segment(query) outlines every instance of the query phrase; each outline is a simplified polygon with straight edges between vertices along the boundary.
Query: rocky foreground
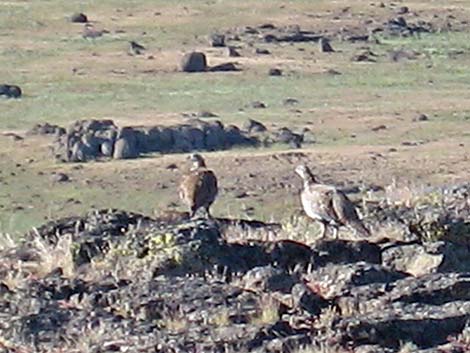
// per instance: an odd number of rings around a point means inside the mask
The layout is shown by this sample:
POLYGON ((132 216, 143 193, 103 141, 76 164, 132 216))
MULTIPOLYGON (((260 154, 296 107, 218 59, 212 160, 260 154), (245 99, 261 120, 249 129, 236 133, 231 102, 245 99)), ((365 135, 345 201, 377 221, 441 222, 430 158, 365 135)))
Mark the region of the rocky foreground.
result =
POLYGON ((310 246, 287 238, 284 229, 279 224, 224 219, 189 221, 184 214, 168 213, 156 219, 117 210, 93 211, 83 217, 72 217, 52 222, 32 231, 21 244, 3 244, 0 267, 0 352, 317 352, 451 352, 470 352, 470 335, 466 326, 470 318, 470 252, 468 244, 442 240, 435 241, 382 239, 374 241, 318 240, 310 246))

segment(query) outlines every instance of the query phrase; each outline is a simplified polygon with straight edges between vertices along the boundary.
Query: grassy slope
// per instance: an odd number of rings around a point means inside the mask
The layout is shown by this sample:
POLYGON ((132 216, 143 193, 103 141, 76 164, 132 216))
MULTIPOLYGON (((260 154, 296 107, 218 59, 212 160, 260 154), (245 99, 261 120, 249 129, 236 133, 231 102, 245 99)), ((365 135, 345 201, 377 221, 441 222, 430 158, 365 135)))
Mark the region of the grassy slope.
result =
MULTIPOLYGON (((306 14, 326 15, 329 8, 339 9, 351 3, 346 1, 333 4, 327 1, 258 1, 254 4, 238 1, 180 1, 176 6, 166 1, 86 1, 79 4, 61 0, 31 2, 13 1, 0 3, 0 76, 3 81, 18 84, 24 89, 25 97, 18 101, 1 99, 0 130, 26 129, 41 121, 63 124, 84 117, 113 117, 124 123, 158 123, 181 121, 179 113, 209 110, 218 113, 224 122, 240 123, 248 118, 300 128, 308 124, 322 148, 338 148, 342 151, 361 146, 398 145, 404 141, 438 142, 449 138, 457 142, 467 142, 470 108, 469 72, 470 48, 466 33, 452 33, 381 41, 381 45, 372 45, 370 49, 381 56, 377 64, 352 63, 349 59, 362 45, 336 42, 332 43, 339 52, 332 55, 321 54, 310 44, 286 45, 270 47, 273 55, 265 58, 255 57, 250 49, 244 49, 244 57, 238 60, 244 68, 242 73, 190 75, 175 72, 181 52, 197 48, 206 49, 206 35, 216 29, 264 23, 301 23, 303 28, 319 24, 306 14), (107 28, 111 33, 93 42, 81 38, 82 25, 68 23, 67 16, 76 11, 86 12, 99 28, 107 28), (385 56, 387 51, 396 48, 414 49, 425 55, 416 61, 392 63, 385 56), (154 59, 127 56, 127 41, 134 39, 146 45, 154 59), (432 120, 424 124, 411 123, 412 118, 421 112, 428 114, 432 120), (289 97, 299 99, 298 112, 282 104, 283 100, 289 97), (272 66, 281 67, 286 74, 275 78, 265 75, 272 66), (265 102, 269 109, 255 110, 246 106, 255 99, 265 102), (385 123, 387 130, 375 133, 370 128, 385 123), (325 74, 327 68, 343 72, 338 76, 325 74)), ((2 187, 0 191, 0 229, 6 231, 24 230, 41 222, 44 217, 65 215, 83 211, 91 206, 127 208, 151 213, 154 208, 176 201, 175 183, 179 179, 164 168, 174 157, 106 164, 92 163, 77 171, 71 166, 51 165, 44 141, 11 142, 2 138, 0 142, 2 187), (50 172, 62 169, 72 175, 72 182, 64 185, 53 185, 50 180, 50 172), (169 188, 161 189, 156 184, 160 177, 167 181, 169 188)), ((265 217, 282 214, 297 201, 280 190, 264 207, 259 206, 262 199, 234 200, 231 194, 223 194, 216 212, 239 214, 246 204, 257 206, 256 214, 265 217)), ((440 2, 411 1, 409 5, 418 9, 441 8, 440 2)), ((353 11, 380 11, 370 7, 368 1, 354 2, 353 11)), ((211 64, 226 60, 220 51, 211 50, 208 57, 211 64)), ((445 6, 463 6, 467 12, 470 8, 469 2, 450 1, 445 6)), ((236 181, 226 178, 229 186, 236 181)), ((393 162, 386 165, 393 169, 393 162)))

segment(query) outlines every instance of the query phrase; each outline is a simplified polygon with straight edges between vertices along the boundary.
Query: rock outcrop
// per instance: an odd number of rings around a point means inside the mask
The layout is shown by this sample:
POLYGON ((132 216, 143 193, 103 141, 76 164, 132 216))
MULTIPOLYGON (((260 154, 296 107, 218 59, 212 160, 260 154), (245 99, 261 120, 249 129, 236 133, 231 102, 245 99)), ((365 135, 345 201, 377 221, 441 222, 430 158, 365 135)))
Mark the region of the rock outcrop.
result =
POLYGON ((303 142, 303 134, 295 133, 285 127, 270 132, 262 123, 249 119, 242 129, 234 125, 225 125, 218 120, 207 121, 199 119, 192 119, 183 124, 168 126, 151 126, 119 127, 111 120, 92 120, 79 120, 70 125, 67 129, 46 123, 35 125, 28 133, 34 135, 53 135, 54 139, 51 148, 53 156, 56 160, 64 162, 86 162, 91 160, 112 158, 117 159, 136 158, 144 154, 156 152, 163 153, 181 153, 197 151, 212 151, 229 149, 234 147, 263 145, 264 146, 276 143, 286 144, 292 148, 299 148, 303 142))
POLYGON ((166 212, 157 218, 116 210, 93 211, 82 217, 71 217, 47 223, 28 234, 19 245, 1 250, 0 279, 0 334, 4 348, 13 351, 41 351, 85 349, 92 351, 134 351, 183 352, 193 351, 216 352, 237 351, 293 352, 300 346, 330 347, 339 351, 393 353, 408 342, 416 352, 445 351, 468 352, 468 337, 462 334, 470 317, 470 281, 468 247, 466 257, 449 242, 422 244, 426 249, 452 258, 457 251, 466 265, 452 263, 430 267, 418 273, 404 270, 391 260, 390 248, 403 249, 403 254, 416 250, 413 245, 402 243, 370 243, 366 241, 322 240, 310 246, 285 238, 281 225, 252 221, 222 219, 189 221, 187 213, 166 212), (262 241, 258 239, 271 238, 274 234, 278 241, 262 241))
POLYGON ((115 159, 135 158, 143 154, 155 152, 168 153, 177 153, 195 151, 208 151, 228 149, 236 145, 257 145, 257 139, 232 126, 225 127, 220 121, 214 121, 208 122, 200 120, 193 120, 185 124, 170 126, 136 127, 119 127, 111 120, 79 120, 68 127, 66 131, 61 129, 52 145, 52 149, 55 159, 65 162, 82 162, 111 156, 115 159))

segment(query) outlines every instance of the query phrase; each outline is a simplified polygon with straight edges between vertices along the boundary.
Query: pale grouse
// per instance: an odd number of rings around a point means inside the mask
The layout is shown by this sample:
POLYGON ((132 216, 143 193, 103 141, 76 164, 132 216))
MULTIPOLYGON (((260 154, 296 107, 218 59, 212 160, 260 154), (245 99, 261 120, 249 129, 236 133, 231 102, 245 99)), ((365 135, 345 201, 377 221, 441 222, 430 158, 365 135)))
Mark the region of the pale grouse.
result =
POLYGON ((210 217, 210 207, 216 198, 218 191, 217 179, 214 173, 206 168, 205 162, 202 156, 198 154, 191 154, 189 158, 192 163, 192 166, 187 174, 184 176, 180 186, 180 196, 184 203, 188 206, 190 213, 190 217, 193 218, 197 211, 201 208, 205 210, 208 217, 210 217))
POLYGON ((312 219, 320 222, 322 229, 322 237, 325 237, 328 225, 334 229, 334 237, 337 237, 338 228, 341 226, 347 226, 351 228, 356 232, 363 236, 368 236, 371 234, 359 218, 355 206, 345 194, 334 186, 322 184, 317 182, 314 176, 308 167, 304 165, 300 165, 296 167, 295 171, 303 180, 303 189, 301 193, 301 200, 304 211, 312 219))

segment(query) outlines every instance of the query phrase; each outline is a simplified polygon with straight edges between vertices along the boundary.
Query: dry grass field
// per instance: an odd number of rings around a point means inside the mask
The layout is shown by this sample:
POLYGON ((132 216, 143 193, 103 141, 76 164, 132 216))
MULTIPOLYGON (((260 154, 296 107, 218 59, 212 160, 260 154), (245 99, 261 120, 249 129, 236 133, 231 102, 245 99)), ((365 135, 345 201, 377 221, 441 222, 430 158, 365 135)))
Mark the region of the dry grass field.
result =
POLYGON ((358 188, 360 197, 393 183, 419 188, 466 182, 469 168, 470 86, 470 44, 468 40, 470 0, 389 2, 371 1, 280 1, 276 0, 249 2, 222 0, 200 1, 84 1, 79 3, 61 0, 31 1, 14 0, 0 2, 0 83, 18 84, 24 91, 21 99, 0 99, 0 231, 16 234, 53 218, 80 213, 91 208, 121 208, 151 215, 167 208, 183 209, 178 199, 177 188, 186 155, 179 154, 162 155, 156 154, 133 160, 64 164, 54 162, 49 151, 50 138, 25 134, 34 124, 47 122, 66 126, 75 120, 91 118, 110 118, 120 125, 151 125, 183 123, 185 114, 206 111, 214 112, 222 122, 241 125, 250 117, 269 126, 285 126, 298 130, 308 127, 316 142, 292 151, 284 146, 256 149, 252 148, 206 153, 208 164, 219 176, 221 193, 213 208, 215 216, 228 215, 280 220, 300 210, 298 195, 300 181, 292 171, 297 163, 308 163, 321 180, 347 188, 358 188), (301 29, 331 36, 334 53, 321 53, 316 42, 267 43, 255 40, 238 42, 240 57, 229 58, 224 48, 211 48, 208 39, 209 34, 270 23, 277 27, 298 25, 301 29), (338 33, 343 29, 360 33, 375 25, 380 26, 396 16, 404 5, 410 10, 403 15, 410 23, 431 22, 435 31, 409 36, 387 36, 377 32, 375 41, 340 40, 338 33), (178 71, 181 55, 194 50, 206 52, 210 65, 229 61, 237 63, 242 71, 187 74, 178 71), (82 38, 84 25, 70 22, 69 17, 76 12, 85 12, 94 28, 108 31, 95 40, 82 38), (129 55, 128 48, 131 39, 148 48, 143 55, 129 55), (390 52, 398 50, 413 53, 414 59, 391 60, 390 52), (372 51, 374 61, 357 62, 350 59, 363 51, 372 51), (67 183, 53 182, 53 174, 64 172, 71 178, 67 183), (284 74, 279 77, 268 76, 269 68, 280 68, 284 74), (265 102, 266 109, 253 109, 250 104, 255 101, 265 102), (284 105, 286 98, 299 100, 295 106, 284 105), (269 49, 269 55, 256 54, 255 48, 269 49), (15 140, 5 133, 14 132, 25 139, 15 140), (421 113, 428 117, 428 121, 415 121, 421 113), (167 169, 174 162, 178 169, 167 169))

